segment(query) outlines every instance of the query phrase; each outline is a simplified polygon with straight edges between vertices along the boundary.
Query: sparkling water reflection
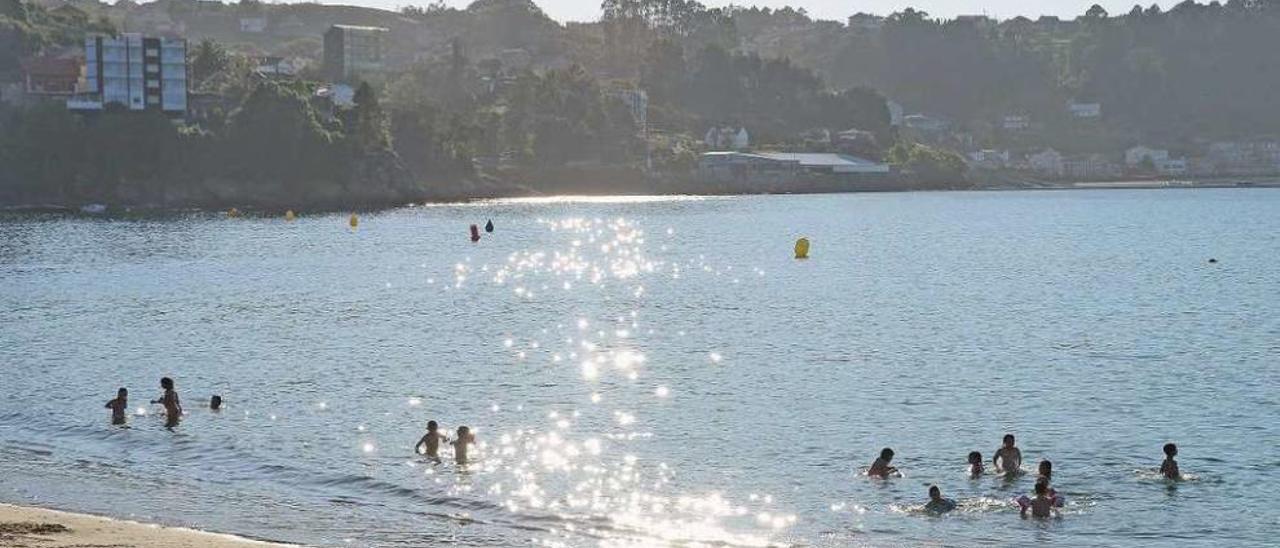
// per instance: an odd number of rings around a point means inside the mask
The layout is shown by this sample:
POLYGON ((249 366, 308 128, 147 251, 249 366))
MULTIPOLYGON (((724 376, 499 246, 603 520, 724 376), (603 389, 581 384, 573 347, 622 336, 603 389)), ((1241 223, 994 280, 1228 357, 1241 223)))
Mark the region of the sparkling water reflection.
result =
POLYGON ((497 545, 913 545, 1054 542, 1065 545, 1266 544, 1280 517, 1239 503, 1268 496, 1264 480, 1280 468, 1275 454, 1280 291, 1280 192, 1224 191, 926 194, 698 199, 540 199, 412 208, 364 216, 352 231, 345 215, 305 216, 293 221, 200 215, 111 220, 8 216, 0 220, 0 359, 7 395, 0 403, 0 498, 324 545, 417 546, 439 542, 497 545), (972 449, 989 456, 1004 431, 1018 432, 1028 462, 1055 460, 1055 483, 1069 501, 1060 522, 1021 522, 1009 500, 1029 490, 1032 480, 968 479, 963 458, 972 449), (431 418, 451 437, 464 424, 478 437, 469 464, 456 465, 446 444, 439 464, 416 455, 413 447, 431 418), (145 405, 159 376, 174 375, 190 414, 176 433, 164 432, 158 407, 145 405), (1178 440, 1192 481, 1170 486, 1150 473, 1164 441, 1178 440), (856 477, 883 445, 895 447, 905 478, 882 482, 856 477), (132 428, 111 429, 100 405, 121 385, 131 388, 132 428), (961 504, 954 514, 936 519, 919 511, 932 482, 961 504), (493 217, 499 229, 472 245, 465 227, 493 217), (815 242, 810 261, 791 260, 791 243, 802 234, 815 242), (199 406, 216 392, 227 401, 219 413, 199 406))

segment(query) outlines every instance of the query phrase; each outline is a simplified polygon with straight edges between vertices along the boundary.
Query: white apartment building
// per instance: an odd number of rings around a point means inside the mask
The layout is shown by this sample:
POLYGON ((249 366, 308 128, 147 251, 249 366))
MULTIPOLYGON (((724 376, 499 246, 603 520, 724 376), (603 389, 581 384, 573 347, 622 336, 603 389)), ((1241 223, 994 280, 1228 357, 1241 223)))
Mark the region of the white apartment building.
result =
POLYGON ((185 115, 187 108, 187 45, 185 40, 178 39, 147 37, 137 33, 127 33, 117 36, 89 36, 85 42, 85 77, 75 96, 67 101, 68 108, 75 110, 104 110, 108 105, 118 104, 132 111, 157 110, 173 115, 185 115))

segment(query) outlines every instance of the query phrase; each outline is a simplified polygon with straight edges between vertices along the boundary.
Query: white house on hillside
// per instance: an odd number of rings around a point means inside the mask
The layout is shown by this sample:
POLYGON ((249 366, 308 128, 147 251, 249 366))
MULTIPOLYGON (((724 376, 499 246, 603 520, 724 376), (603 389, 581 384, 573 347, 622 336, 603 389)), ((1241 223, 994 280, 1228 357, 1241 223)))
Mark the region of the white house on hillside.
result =
POLYGON ((727 149, 741 150, 746 149, 750 146, 750 140, 749 135, 745 127, 735 129, 727 126, 720 128, 712 127, 707 132, 704 138, 704 142, 709 148, 722 150, 727 149))
POLYGON ((1028 156, 1028 164, 1032 171, 1043 175, 1054 176, 1061 176, 1064 171, 1064 164, 1062 155, 1051 148, 1028 156))
POLYGON ((267 21, 266 17, 257 16, 259 17, 243 17, 239 19, 240 28, 240 32, 247 33, 263 33, 266 29, 267 25, 267 21))
POLYGON ((1169 153, 1167 150, 1150 148, 1145 146, 1139 145, 1126 150, 1125 155, 1125 164, 1130 167, 1134 167, 1139 165, 1146 161, 1150 161, 1152 165, 1159 165, 1160 163, 1169 159, 1169 153))
POLYGON ((1073 117, 1081 119, 1095 119, 1101 117, 1101 104, 1096 102, 1088 103, 1081 103, 1073 101, 1068 103, 1067 109, 1073 117))

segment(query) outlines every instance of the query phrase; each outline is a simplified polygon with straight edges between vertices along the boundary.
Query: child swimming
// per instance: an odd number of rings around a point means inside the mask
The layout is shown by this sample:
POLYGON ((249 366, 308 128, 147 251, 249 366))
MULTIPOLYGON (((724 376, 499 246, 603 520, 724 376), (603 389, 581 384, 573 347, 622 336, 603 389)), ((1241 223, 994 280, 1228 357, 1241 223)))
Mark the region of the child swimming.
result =
POLYGON ((1166 456, 1165 460, 1161 463, 1160 472, 1166 479, 1177 480, 1182 479, 1178 464, 1175 459, 1178 453, 1178 449, 1175 443, 1166 443, 1163 447, 1163 451, 1166 456))
POLYGON ((458 464, 466 464, 468 461, 468 445, 475 444, 475 437, 470 431, 469 427, 465 426, 459 426, 456 433, 457 438, 452 443, 455 453, 455 462, 458 464))
POLYGON ((448 441, 448 437, 438 432, 438 425, 436 421, 432 420, 427 423, 427 431, 420 439, 415 446, 415 452, 422 454, 434 460, 439 460, 439 446, 441 441, 448 441))
POLYGON ((1047 483, 1051 481, 1052 471, 1052 463, 1048 460, 1042 460, 1038 466, 1038 479, 1043 479, 1047 483))
POLYGON ((1024 519, 1026 517, 1029 509, 1032 517, 1039 518, 1048 518, 1057 512, 1053 499, 1049 497, 1048 493, 1049 489, 1047 482, 1041 480, 1036 482, 1034 489, 1035 497, 1024 503, 1020 498, 1019 502, 1021 509, 1020 514, 1024 519))
POLYGON ((1010 475, 1021 473, 1021 468, 1022 456, 1019 448, 1016 447, 1014 434, 1006 434, 1003 438, 1003 443, 1001 447, 997 449, 993 458, 993 464, 997 472, 1010 475))
POLYGON ((174 387, 174 381, 168 377, 162 377, 160 384, 164 391, 160 399, 151 401, 152 404, 161 404, 164 406, 166 415, 166 428, 171 428, 176 427, 179 423, 183 413, 179 397, 174 387))
POLYGON ((971 478, 976 478, 981 476, 984 472, 983 460, 980 452, 976 451, 971 451, 968 456, 969 472, 971 478))
POLYGON ((930 500, 924 507, 926 512, 938 514, 949 512, 955 509, 957 505, 953 500, 941 497, 940 487, 934 485, 930 487, 928 492, 930 500))
POLYGON ((890 448, 883 448, 878 459, 876 459, 866 473, 870 477, 888 478, 891 475, 898 474, 898 469, 889 465, 894 456, 894 451, 890 448))
POLYGON ((118 389, 117 397, 107 402, 105 407, 112 410, 112 425, 121 425, 126 424, 126 413, 128 405, 128 390, 122 387, 118 389))
POLYGON ((210 409, 214 411, 218 411, 222 408, 223 400, 221 396, 216 394, 211 396, 210 403, 210 409))

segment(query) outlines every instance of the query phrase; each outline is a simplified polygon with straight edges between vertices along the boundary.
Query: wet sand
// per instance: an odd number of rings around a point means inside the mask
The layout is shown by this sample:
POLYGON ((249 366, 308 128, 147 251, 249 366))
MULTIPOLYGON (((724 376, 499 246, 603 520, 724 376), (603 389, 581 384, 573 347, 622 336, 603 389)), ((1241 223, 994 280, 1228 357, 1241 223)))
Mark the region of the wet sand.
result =
POLYGON ((226 535, 181 528, 168 527, 44 509, 0 504, 0 546, 19 548, 193 548, 201 547, 218 548, 242 548, 286 545, 262 542, 226 535))

